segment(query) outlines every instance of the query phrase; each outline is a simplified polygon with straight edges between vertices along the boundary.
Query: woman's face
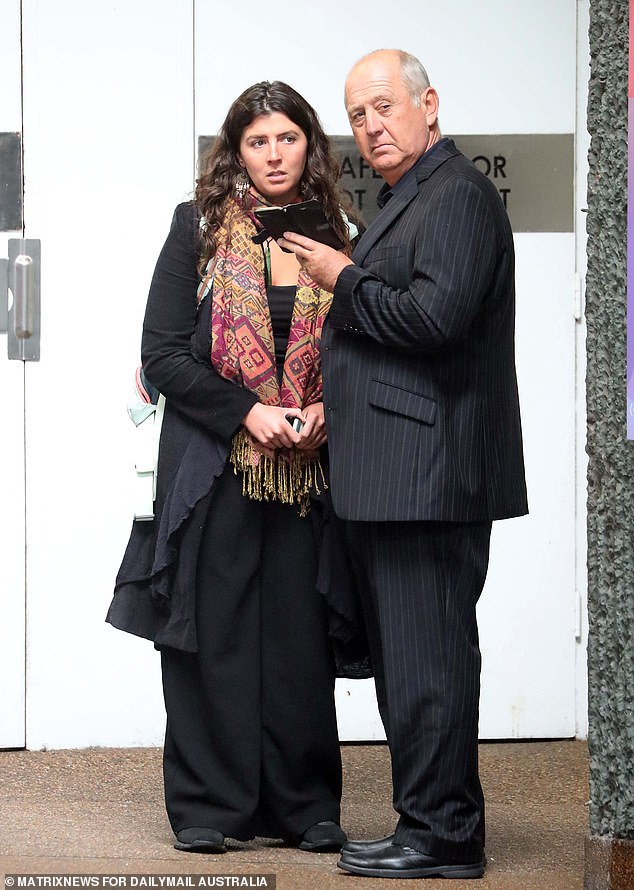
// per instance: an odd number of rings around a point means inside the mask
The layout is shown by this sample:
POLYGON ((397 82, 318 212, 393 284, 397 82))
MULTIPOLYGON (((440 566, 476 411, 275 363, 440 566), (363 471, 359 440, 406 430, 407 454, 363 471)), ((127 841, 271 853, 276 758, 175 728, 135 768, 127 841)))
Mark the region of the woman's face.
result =
POLYGON ((293 202, 300 196, 299 183, 305 167, 308 143, 304 132, 285 115, 278 111, 255 118, 243 131, 240 143, 239 161, 246 171, 256 191, 269 201, 281 205, 293 202))

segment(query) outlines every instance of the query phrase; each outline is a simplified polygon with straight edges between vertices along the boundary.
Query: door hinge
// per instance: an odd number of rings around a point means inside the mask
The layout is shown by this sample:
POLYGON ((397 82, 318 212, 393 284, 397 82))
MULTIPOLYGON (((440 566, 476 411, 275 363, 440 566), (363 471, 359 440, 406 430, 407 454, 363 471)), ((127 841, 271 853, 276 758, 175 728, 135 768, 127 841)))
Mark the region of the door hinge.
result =
POLYGON ((40 291, 41 243, 39 239, 25 239, 17 238, 8 240, 9 258, 0 260, 0 332, 7 332, 7 358, 25 361, 40 361, 40 291))

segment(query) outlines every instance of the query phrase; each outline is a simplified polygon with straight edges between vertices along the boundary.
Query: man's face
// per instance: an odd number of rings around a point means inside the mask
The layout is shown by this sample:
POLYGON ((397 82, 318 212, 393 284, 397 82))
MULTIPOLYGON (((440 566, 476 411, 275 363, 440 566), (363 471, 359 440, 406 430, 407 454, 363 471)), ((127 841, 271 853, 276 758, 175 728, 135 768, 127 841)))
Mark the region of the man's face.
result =
POLYGON ((357 145, 363 157, 390 185, 394 185, 440 137, 437 125, 438 96, 431 86, 422 92, 420 108, 414 105, 401 78, 399 57, 387 51, 373 54, 360 62, 351 72, 346 82, 346 108, 357 145))

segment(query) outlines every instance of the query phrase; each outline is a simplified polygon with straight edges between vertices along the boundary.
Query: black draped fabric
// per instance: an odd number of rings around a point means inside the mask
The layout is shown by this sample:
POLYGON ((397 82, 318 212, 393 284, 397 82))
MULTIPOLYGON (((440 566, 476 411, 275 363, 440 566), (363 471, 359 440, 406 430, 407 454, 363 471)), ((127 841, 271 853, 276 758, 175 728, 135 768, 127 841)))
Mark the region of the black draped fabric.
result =
POLYGON ((154 521, 134 521, 129 541, 116 579, 114 596, 106 620, 116 628, 154 641, 157 647, 166 646, 190 652, 198 651, 195 621, 196 566, 201 534, 214 482, 224 469, 229 447, 181 415, 167 403, 162 429, 158 473, 158 486, 154 521), (200 473, 200 466, 207 467, 207 474, 200 473))

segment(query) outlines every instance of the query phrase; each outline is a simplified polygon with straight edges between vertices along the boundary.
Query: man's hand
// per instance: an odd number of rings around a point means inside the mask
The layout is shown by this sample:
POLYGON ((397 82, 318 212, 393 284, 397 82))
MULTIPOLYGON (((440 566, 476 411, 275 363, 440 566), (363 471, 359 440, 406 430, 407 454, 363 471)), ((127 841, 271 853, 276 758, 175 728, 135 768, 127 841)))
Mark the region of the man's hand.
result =
POLYGON ((300 265, 320 287, 333 293, 338 276, 345 266, 352 264, 351 260, 342 253, 332 248, 301 235, 290 232, 284 232, 284 238, 278 240, 278 244, 282 247, 292 251, 296 256, 300 265))

